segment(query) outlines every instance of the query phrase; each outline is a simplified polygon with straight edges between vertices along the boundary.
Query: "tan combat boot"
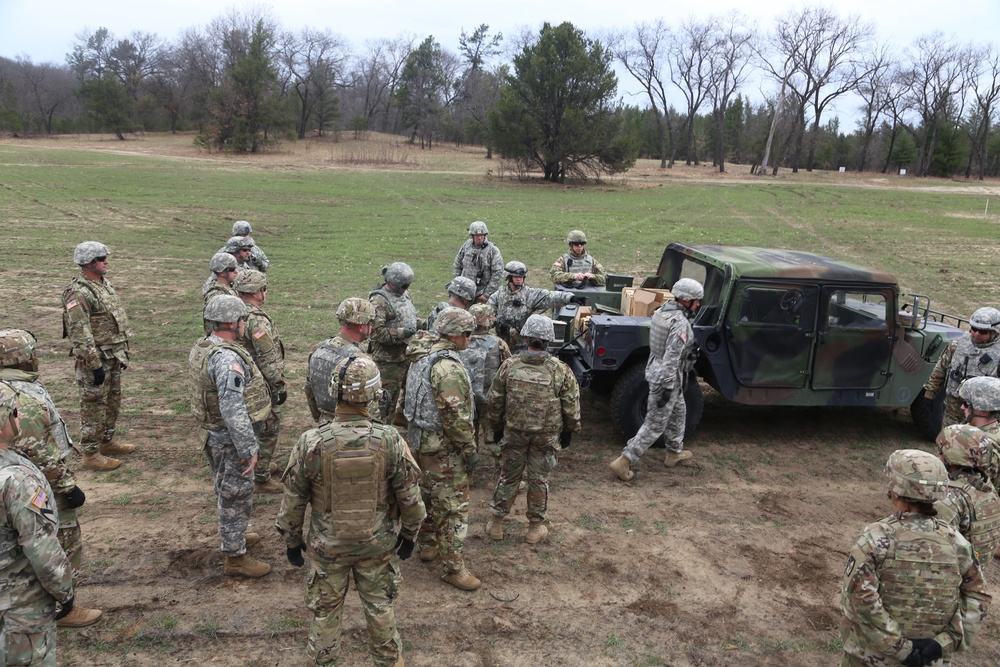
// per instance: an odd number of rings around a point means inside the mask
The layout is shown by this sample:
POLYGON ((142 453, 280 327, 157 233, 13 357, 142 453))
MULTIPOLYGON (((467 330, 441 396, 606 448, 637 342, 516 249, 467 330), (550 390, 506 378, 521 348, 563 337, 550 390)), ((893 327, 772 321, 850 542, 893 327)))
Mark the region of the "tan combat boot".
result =
POLYGON ((74 605, 73 609, 67 615, 60 619, 56 622, 58 628, 78 628, 91 626, 99 621, 102 616, 102 610, 90 609, 74 605))
POLYGON ((439 548, 435 546, 429 547, 422 547, 419 552, 418 555, 421 561, 428 562, 435 560, 439 554, 439 548))
POLYGON ((536 544, 547 536, 548 530, 544 524, 540 522, 530 522, 528 530, 524 541, 529 544, 536 544))
POLYGON ((478 589, 481 585, 481 581, 467 570, 463 566, 463 569, 457 572, 453 572, 442 575, 441 579, 446 582, 462 590, 471 591, 478 589))
POLYGON ((693 454, 689 451, 683 450, 679 452, 667 452, 664 462, 665 467, 674 467, 692 458, 693 454))
POLYGON ((224 569, 224 574, 228 576, 237 576, 254 578, 266 575, 271 569, 269 564, 256 560, 245 552, 243 555, 234 557, 225 556, 224 569))
POLYGON ((494 540, 499 541, 503 539, 503 518, 495 515, 491 515, 486 526, 486 532, 489 537, 494 540))
POLYGON ((259 494, 278 494, 283 493, 285 487, 271 479, 264 482, 255 482, 254 484, 255 492, 259 494))
POLYGON ((259 534, 255 532, 246 532, 244 535, 245 542, 245 546, 248 548, 259 542, 260 538, 259 534))
POLYGON ((82 464, 87 467, 99 470, 108 471, 113 470, 121 466, 121 460, 114 458, 108 457, 101 453, 83 453, 82 464))
POLYGON ((128 454, 134 452, 136 448, 131 444, 126 444, 118 443, 112 440, 107 442, 102 442, 99 447, 100 453, 105 455, 116 454, 128 454))
POLYGON ((527 488, 527 482, 523 480, 519 482, 519 483, 517 491, 519 493, 523 491, 527 488))
POLYGON ((631 470, 631 463, 628 458, 623 455, 621 455, 610 464, 609 466, 618 478, 623 481, 630 481, 634 476, 634 471, 631 470))
POLYGON ((404 660, 402 656, 390 667, 405 667, 404 664, 404 660))
POLYGON ((269 471, 272 475, 277 473, 279 471, 279 467, 277 463, 273 461, 272 460, 269 464, 269 471))

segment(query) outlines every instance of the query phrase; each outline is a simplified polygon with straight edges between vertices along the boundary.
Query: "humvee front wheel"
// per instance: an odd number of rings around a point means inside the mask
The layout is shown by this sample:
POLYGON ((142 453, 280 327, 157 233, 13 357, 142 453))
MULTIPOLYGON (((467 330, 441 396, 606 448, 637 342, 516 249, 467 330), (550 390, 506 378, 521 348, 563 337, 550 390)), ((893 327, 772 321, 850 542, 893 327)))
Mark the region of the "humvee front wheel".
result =
POLYGON ((910 409, 911 417, 921 435, 927 439, 933 441, 941 431, 944 413, 944 404, 945 392, 942 390, 937 393, 933 399, 927 399, 922 391, 918 394, 916 399, 911 404, 910 409))
MULTIPOLYGON (((645 364, 635 364, 624 372, 615 385, 611 399, 612 417, 616 426, 627 439, 635 435, 646 417, 649 387, 645 379, 645 364)), ((699 423, 703 412, 703 395, 694 373, 691 372, 684 395, 687 410, 684 436, 686 440, 691 436, 699 423)), ((661 436, 652 446, 657 447, 664 447, 664 440, 661 436)))

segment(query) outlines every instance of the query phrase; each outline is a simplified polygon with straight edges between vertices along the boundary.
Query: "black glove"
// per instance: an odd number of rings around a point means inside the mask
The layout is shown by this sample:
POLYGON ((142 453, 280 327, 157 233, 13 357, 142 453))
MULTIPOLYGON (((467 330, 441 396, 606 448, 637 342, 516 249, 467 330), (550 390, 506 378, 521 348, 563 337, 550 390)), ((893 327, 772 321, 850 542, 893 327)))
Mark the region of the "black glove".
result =
POLYGON ((563 431, 560 435, 560 445, 562 449, 566 449, 571 446, 572 436, 572 432, 567 431, 563 431))
POLYGON ((493 442, 499 445, 503 438, 504 432, 504 428, 502 424, 499 427, 493 430, 493 442))
POLYGON ((479 459, 478 455, 475 451, 471 451, 463 455, 463 461, 466 473, 471 476, 475 471, 478 465, 479 459))
POLYGON ((661 409, 669 402, 673 392, 669 389, 663 389, 660 393, 657 399, 657 407, 661 409))
POLYGON ((512 301, 512 305, 517 308, 521 308, 524 304, 523 300, 519 299, 513 299, 512 301))
POLYGON ((280 406, 284 404, 287 399, 287 392, 284 390, 282 390, 277 393, 275 400, 276 405, 280 406))
POLYGON ((916 639, 912 641, 913 647, 908 657, 901 662, 906 667, 924 667, 941 658, 942 656, 942 648, 934 639, 916 639))
POLYGON ((296 547, 290 547, 286 549, 286 558, 290 564, 296 567, 302 567, 304 564, 304 559, 302 555, 302 549, 301 545, 296 547))
POLYGON ((395 549, 397 554, 401 560, 406 560, 412 555, 415 545, 413 541, 404 537, 400 534, 397 539, 395 549))
POLYGON ((508 337, 510 332, 510 325, 505 322, 498 322, 496 325, 496 330, 498 335, 502 337, 508 337))
POLYGON ((573 295, 570 300, 570 303, 576 304, 582 306, 587 305, 587 300, 585 297, 577 295, 573 295))
POLYGON ((97 386, 101 386, 105 382, 106 376, 105 370, 101 367, 97 368, 92 371, 93 375, 94 385, 97 386))
POLYGON ((61 605, 61 610, 57 613, 55 617, 57 620, 62 618, 68 615, 72 611, 74 604, 74 598, 72 597, 61 605))
POLYGON ((408 339, 415 335, 417 329, 411 328, 404 328, 402 331, 402 336, 404 339, 408 339))
POLYGON ((73 489, 66 494, 66 504, 71 510, 82 506, 85 502, 85 495, 83 491, 74 485, 73 489))

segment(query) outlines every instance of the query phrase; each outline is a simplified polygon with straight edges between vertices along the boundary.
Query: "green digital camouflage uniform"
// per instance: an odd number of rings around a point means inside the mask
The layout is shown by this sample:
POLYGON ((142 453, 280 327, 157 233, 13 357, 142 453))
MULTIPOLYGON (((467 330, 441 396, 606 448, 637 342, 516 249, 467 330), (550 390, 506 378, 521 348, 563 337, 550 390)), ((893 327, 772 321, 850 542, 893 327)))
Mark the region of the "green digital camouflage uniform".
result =
POLYGON ((555 261, 550 269, 550 276, 554 284, 572 288, 579 288, 589 286, 604 286, 607 282, 607 270, 587 252, 578 256, 570 252, 566 252, 555 261), (592 273, 594 277, 589 279, 575 280, 573 275, 578 273, 592 273))
POLYGON ((405 353, 408 340, 421 325, 408 291, 398 295, 386 286, 382 286, 369 294, 369 300, 375 309, 375 317, 372 323, 372 332, 370 338, 370 356, 377 363, 381 376, 383 392, 381 402, 381 421, 388 423, 392 418, 401 388, 405 380, 409 363, 405 353))
POLYGON ((349 579, 353 576, 365 613, 371 656, 377 666, 393 665, 403 654, 392 605, 403 581, 394 549, 397 537, 392 516, 397 513, 401 520, 400 536, 413 541, 426 514, 418 485, 419 472, 403 440, 394 428, 373 423, 361 414, 337 413, 332 421, 304 433, 296 443, 284 475, 285 491, 276 526, 290 549, 304 545, 310 557, 306 606, 315 613, 307 644, 307 654, 318 665, 336 664, 340 645, 340 628, 349 579), (347 459, 335 460, 337 450, 352 452, 371 451, 374 445, 376 465, 361 470, 347 470, 347 459), (306 505, 312 505, 308 534, 303 536, 306 505), (358 502, 358 507, 345 507, 358 502))
POLYGON ((84 454, 98 453, 101 442, 109 443, 114 436, 121 403, 121 373, 128 364, 129 340, 132 334, 124 308, 109 279, 105 276, 101 283, 77 275, 62 294, 64 334, 72 343, 71 355, 76 359, 75 375, 80 394, 80 411, 81 427, 80 448, 84 454), (105 380, 101 385, 94 385, 93 370, 104 368, 105 380))
POLYGON ((580 396, 578 384, 572 372, 566 364, 544 351, 525 350, 503 363, 491 386, 488 398, 488 419, 494 430, 504 424, 504 435, 501 447, 501 470, 490 508, 495 516, 506 517, 514 501, 522 476, 527 476, 527 519, 535 524, 546 519, 549 475, 556 465, 560 433, 580 431, 580 396))
POLYGON ((980 472, 960 471, 950 475, 948 496, 935 504, 938 510, 938 518, 951 523, 975 548, 981 568, 985 568, 991 562, 1000 543, 1000 498, 991 483, 980 472))
POLYGON ((271 398, 271 415, 262 425, 258 426, 259 445, 258 460, 255 467, 254 476, 256 482, 267 482, 270 478, 270 464, 278 443, 281 421, 281 408, 278 404, 278 395, 287 391, 284 376, 285 365, 284 360, 285 354, 284 347, 272 319, 261 308, 247 303, 248 315, 244 337, 239 341, 250 353, 253 360, 267 383, 271 398))
POLYGON ((945 347, 924 387, 925 391, 935 394, 944 388, 945 393, 943 427, 964 422, 964 413, 961 406, 962 400, 959 396, 959 388, 965 379, 975 377, 997 377, 1000 366, 1000 337, 987 344, 976 344, 967 331, 963 336, 951 342, 945 347))
POLYGON ((464 460, 476 451, 473 422, 474 403, 469 376, 458 355, 456 344, 442 337, 431 346, 425 358, 413 363, 399 402, 406 406, 409 428, 407 439, 415 453, 421 472, 420 487, 428 515, 420 532, 418 550, 438 548, 445 575, 462 571, 464 567, 462 551, 468 528, 470 485, 464 460), (433 356, 434 362, 427 373, 421 361, 430 362, 433 356), (436 423, 428 427, 423 419, 428 417, 436 423), (413 415, 415 409, 420 411, 420 416, 413 415), (429 386, 420 388, 425 381, 429 386))
POLYGON ((58 525, 57 512, 51 488, 40 471, 26 459, 13 451, 0 450, 0 577, 0 662, 5 665, 36 665, 44 667, 56 667, 56 639, 55 602, 65 603, 73 597, 73 567, 57 540, 58 525))
POLYGON ((526 346, 519 333, 530 315, 564 305, 570 302, 574 294, 568 291, 553 291, 522 285, 518 290, 513 290, 510 280, 503 285, 489 298, 488 303, 496 314, 496 331, 508 344, 512 352, 518 352, 526 346))
POLYGON ((841 637, 844 641, 842 666, 887 667, 901 665, 913 649, 912 639, 933 639, 942 647, 944 658, 933 667, 949 666, 952 654, 970 647, 988 610, 991 597, 986 591, 983 575, 971 544, 945 521, 905 511, 867 526, 851 550, 843 580, 841 637))
MULTIPOLYGON (((338 334, 319 344, 310 354, 307 366, 307 373, 304 389, 311 415, 317 423, 332 420, 338 397, 331 395, 330 387, 331 373, 339 362, 350 357, 371 358, 366 350, 368 342, 358 343, 338 334)), ((373 399, 369 406, 369 414, 373 421, 381 421, 381 409, 377 399, 373 399)))

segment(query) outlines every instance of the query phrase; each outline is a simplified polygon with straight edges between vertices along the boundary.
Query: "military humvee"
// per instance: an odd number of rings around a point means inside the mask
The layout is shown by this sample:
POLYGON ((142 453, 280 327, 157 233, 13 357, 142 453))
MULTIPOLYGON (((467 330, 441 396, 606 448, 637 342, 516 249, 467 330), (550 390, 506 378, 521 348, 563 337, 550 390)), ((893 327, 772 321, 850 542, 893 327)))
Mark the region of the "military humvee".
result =
MULTIPOLYGON (((692 324, 701 351, 693 372, 726 399, 747 405, 908 407, 920 434, 932 439, 939 433, 943 410, 943 391, 935 401, 924 399, 922 387, 948 342, 962 334, 962 319, 932 310, 927 296, 902 294, 893 275, 809 252, 744 247, 692 246, 672 242, 665 250, 656 275, 645 279, 640 287, 666 290, 681 277, 695 278, 705 286, 705 296, 692 324)), ((566 323, 558 355, 572 367, 582 386, 611 393, 613 420, 626 437, 632 437, 644 420, 648 387, 643 375, 648 355, 650 317, 622 316, 620 286, 609 289, 570 290, 586 298, 595 312, 579 334, 569 324, 577 314, 577 306, 562 307, 556 319, 566 323)), ((687 432, 693 432, 702 415, 702 388, 692 377, 684 390, 688 407, 687 432)))

